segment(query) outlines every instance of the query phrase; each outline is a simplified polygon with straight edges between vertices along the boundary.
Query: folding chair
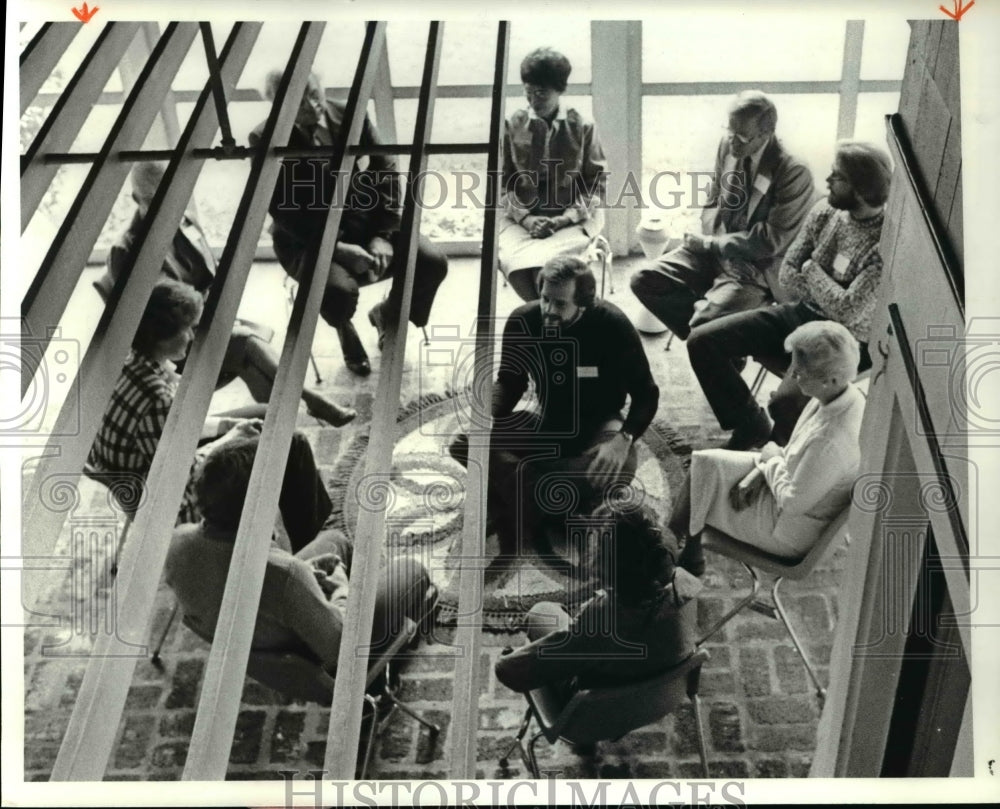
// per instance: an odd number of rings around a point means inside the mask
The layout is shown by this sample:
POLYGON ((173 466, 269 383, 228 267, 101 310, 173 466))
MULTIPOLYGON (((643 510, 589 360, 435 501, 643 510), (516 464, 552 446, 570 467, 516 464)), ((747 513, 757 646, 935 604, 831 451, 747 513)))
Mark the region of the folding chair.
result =
MULTIPOLYGON (((428 730, 432 744, 440 732, 440 726, 426 719, 399 698, 393 668, 394 660, 408 646, 416 641, 418 629, 425 628, 436 610, 439 595, 436 587, 432 584, 425 595, 426 612, 419 624, 407 616, 399 633, 390 646, 368 662, 364 699, 371 712, 368 738, 359 778, 364 780, 373 753, 376 740, 384 732, 396 710, 403 712, 428 730)), ((293 699, 316 703, 328 707, 332 702, 335 681, 318 660, 295 651, 250 649, 246 674, 258 682, 293 699)), ((179 609, 176 602, 152 658, 155 664, 160 664, 159 651, 179 609)), ((182 622, 192 632, 210 644, 214 641, 185 617, 182 622)))
POLYGON ((507 769, 511 752, 518 747, 524 765, 535 779, 540 777, 534 750, 537 741, 543 736, 551 744, 558 740, 577 745, 620 739, 631 731, 654 722, 675 711, 687 697, 693 705, 699 754, 705 777, 709 777, 706 745, 704 739, 698 690, 701 668, 710 655, 704 648, 698 648, 687 660, 657 675, 637 682, 607 687, 580 689, 567 699, 560 699, 552 688, 542 688, 525 693, 528 707, 515 740, 499 762, 502 769, 507 769), (540 729, 525 746, 524 740, 533 717, 540 729))
POLYGON ((821 704, 825 698, 825 691, 789 619, 779 594, 779 586, 784 579, 799 580, 806 579, 834 545, 846 537, 850 506, 849 502, 826 528, 816 543, 803 557, 796 559, 775 555, 738 540, 708 525, 702 532, 702 547, 742 563, 751 577, 751 592, 719 620, 698 641, 699 645, 715 634, 727 623, 746 607, 772 618, 780 619, 787 631, 798 654, 803 661, 821 704), (771 589, 771 603, 758 599, 759 581, 757 570, 766 572, 776 577, 771 589))

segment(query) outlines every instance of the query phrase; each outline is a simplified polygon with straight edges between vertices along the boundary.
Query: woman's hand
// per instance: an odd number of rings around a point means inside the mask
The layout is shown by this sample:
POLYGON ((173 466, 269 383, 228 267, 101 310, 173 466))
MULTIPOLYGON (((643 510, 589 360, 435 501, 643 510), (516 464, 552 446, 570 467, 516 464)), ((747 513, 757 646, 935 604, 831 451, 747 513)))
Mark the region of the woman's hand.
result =
POLYGON ((380 236, 375 236, 370 242, 367 249, 374 260, 373 272, 380 278, 382 277, 392 261, 394 253, 392 244, 386 239, 380 236))
POLYGON ((766 486, 766 480, 762 472, 756 467, 730 489, 729 498, 730 504, 734 511, 742 511, 758 498, 761 492, 766 486))
POLYGON ((766 462, 775 457, 783 457, 783 449, 774 442, 769 440, 760 450, 760 458, 761 462, 766 462))

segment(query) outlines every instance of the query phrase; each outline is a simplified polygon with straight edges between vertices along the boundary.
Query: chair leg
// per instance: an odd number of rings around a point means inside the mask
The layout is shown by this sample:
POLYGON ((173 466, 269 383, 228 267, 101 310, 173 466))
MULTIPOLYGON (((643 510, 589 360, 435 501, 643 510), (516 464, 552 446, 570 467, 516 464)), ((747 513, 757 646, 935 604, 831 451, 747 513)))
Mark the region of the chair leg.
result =
POLYGON ((409 716, 425 727, 432 735, 436 735, 440 733, 440 726, 431 722, 409 706, 397 699, 392 693, 387 690, 384 694, 384 698, 388 699, 391 703, 393 708, 401 711, 409 716))
POLYGON ((672 342, 673 342, 675 335, 672 331, 668 337, 667 343, 666 344, 665 351, 670 351, 672 342))
POLYGON ((164 644, 166 638, 176 618, 179 608, 179 602, 175 601, 174 605, 151 656, 151 662, 158 667, 162 667, 162 662, 160 657, 160 653, 164 644))
POLYGON ((768 372, 766 368, 762 365, 761 365, 751 386, 751 396, 755 399, 759 393, 768 372))
POLYGON ((514 740, 510 746, 499 760, 499 765, 502 769, 507 770, 509 763, 509 757, 511 753, 515 748, 519 748, 521 757, 526 767, 530 767, 529 762, 523 741, 529 727, 532 716, 532 711, 530 706, 526 711, 517 734, 514 740))
POLYGON ((538 740, 544 736, 544 731, 539 731, 530 740, 527 747, 528 760, 525 762, 531 773, 532 777, 536 779, 540 778, 540 774, 535 753, 535 746, 538 740))
POLYGON ((313 370, 315 378, 316 384, 318 385, 322 384, 322 380, 323 381, 318 368, 318 365, 311 350, 310 353, 310 360, 313 370))
POLYGON ((700 699, 697 692, 691 696, 694 716, 696 736, 703 773, 704 778, 710 778, 709 770, 707 749, 703 731, 700 699))
POLYGON ((430 346, 430 340, 427 331, 426 327, 420 327, 423 334, 424 340, 424 346, 430 346))
POLYGON ((359 777, 363 781, 366 777, 371 758, 374 750, 375 742, 380 730, 380 725, 377 714, 378 708, 378 700, 370 695, 365 693, 364 698, 371 708, 372 716, 367 743, 359 777))
POLYGON ((748 572, 751 578, 752 586, 750 593, 720 619, 705 633, 699 639, 696 645, 700 646, 708 639, 717 632, 737 614, 754 601, 758 592, 760 585, 759 579, 755 571, 749 566, 743 563, 744 567, 748 572))
POLYGON ((821 704, 825 700, 826 690, 821 686, 817 674, 788 618, 784 607, 779 596, 779 586, 784 578, 780 577, 775 580, 772 590, 772 598, 779 617, 789 634, 796 650, 804 664, 815 689, 817 697, 821 704))

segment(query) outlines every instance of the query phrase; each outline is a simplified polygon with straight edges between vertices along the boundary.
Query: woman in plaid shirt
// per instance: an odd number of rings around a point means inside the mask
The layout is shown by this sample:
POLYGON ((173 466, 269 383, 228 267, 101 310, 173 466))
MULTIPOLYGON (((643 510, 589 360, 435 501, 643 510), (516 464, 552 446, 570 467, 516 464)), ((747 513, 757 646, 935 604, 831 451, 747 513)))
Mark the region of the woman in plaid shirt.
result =
MULTIPOLYGON (((203 298, 193 287, 170 278, 161 278, 154 287, 133 341, 132 350, 116 384, 88 458, 88 466, 101 473, 145 480, 165 425, 179 382, 174 363, 186 356, 202 313, 203 298)), ((289 534, 302 532, 314 536, 330 513, 331 503, 317 471, 310 446, 304 436, 297 432, 293 436, 280 502, 283 517, 289 534)), ((199 521, 200 515, 193 484, 198 469, 211 448, 234 437, 259 433, 266 405, 256 405, 206 418, 201 436, 203 443, 196 454, 178 516, 178 523, 199 521)), ((123 510, 133 512, 142 500, 136 496, 128 503, 121 502, 123 510)))

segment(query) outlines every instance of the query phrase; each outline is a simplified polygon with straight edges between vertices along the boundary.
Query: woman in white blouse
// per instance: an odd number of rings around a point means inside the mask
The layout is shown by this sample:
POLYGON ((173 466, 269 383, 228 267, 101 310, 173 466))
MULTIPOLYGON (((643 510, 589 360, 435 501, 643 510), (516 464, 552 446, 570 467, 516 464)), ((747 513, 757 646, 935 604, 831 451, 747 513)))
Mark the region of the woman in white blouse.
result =
POLYGON ((678 498, 669 526, 684 544, 678 563, 696 575, 702 575, 705 565, 699 532, 708 524, 736 539, 781 556, 796 558, 803 556, 818 539, 825 527, 848 503, 860 462, 859 435, 865 399, 853 382, 859 358, 858 342, 843 325, 830 321, 814 321, 800 327, 789 335, 783 347, 793 355, 788 373, 811 400, 802 413, 785 448, 770 442, 757 452, 742 452, 718 449, 693 452, 690 474, 678 498))

